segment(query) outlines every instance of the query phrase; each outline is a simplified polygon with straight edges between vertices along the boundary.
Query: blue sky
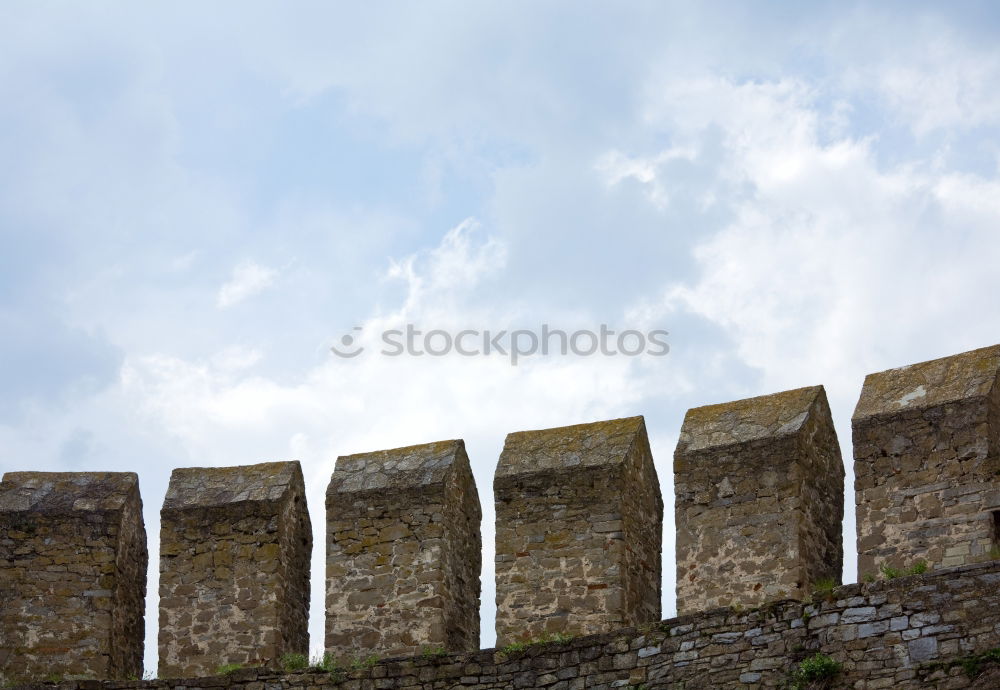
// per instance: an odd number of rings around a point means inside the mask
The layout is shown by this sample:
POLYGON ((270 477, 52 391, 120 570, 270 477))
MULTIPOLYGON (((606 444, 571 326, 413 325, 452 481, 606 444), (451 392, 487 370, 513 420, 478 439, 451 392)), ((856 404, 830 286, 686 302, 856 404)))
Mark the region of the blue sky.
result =
MULTIPOLYGON (((645 414, 668 512, 664 538, 664 616, 673 612, 671 457, 685 409, 821 382, 827 387, 845 458, 851 458, 849 418, 865 373, 997 343, 1000 329, 1000 14, 995 3, 412 3, 30 3, 0 7, 0 447, 0 470, 138 470, 152 545, 146 667, 155 667, 157 514, 171 468, 299 458, 304 465, 317 544, 313 573, 313 647, 322 644, 322 494, 338 455, 448 438, 466 439, 484 508, 483 645, 493 643, 491 476, 506 432, 636 414, 645 414), (531 357, 514 367, 503 357, 335 358, 327 348, 358 325, 365 336, 407 321, 431 328, 661 328, 671 331, 668 357, 531 357)), ((847 581, 854 580, 853 500, 848 460, 847 581)))

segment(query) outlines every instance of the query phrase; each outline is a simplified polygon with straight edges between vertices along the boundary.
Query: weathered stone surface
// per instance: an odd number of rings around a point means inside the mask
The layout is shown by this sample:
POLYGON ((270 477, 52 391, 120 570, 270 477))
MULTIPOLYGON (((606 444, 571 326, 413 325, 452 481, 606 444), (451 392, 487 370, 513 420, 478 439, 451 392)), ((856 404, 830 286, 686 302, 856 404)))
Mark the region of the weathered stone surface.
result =
POLYGON ((538 639, 552 633, 589 634, 658 620, 660 611, 662 501, 642 416, 544 430, 509 433, 494 476, 496 515, 496 628, 499 646, 518 640, 538 639))
POLYGON ((309 569, 312 538, 301 469, 298 462, 273 462, 246 466, 174 469, 161 512, 160 553, 160 589, 159 674, 162 678, 212 674, 221 664, 275 665, 283 654, 308 652, 309 569))
POLYGON ((120 678, 142 675, 147 550, 138 480, 135 473, 99 472, 18 472, 5 474, 0 485, 0 684, 47 677, 120 678))
POLYGON ((1000 546, 1000 418, 1000 345, 868 375, 852 420, 854 447, 859 579, 885 566, 904 569, 923 559, 931 568, 952 566, 989 559, 991 550, 1000 546))
POLYGON ((674 459, 677 589, 677 608, 681 614, 727 605, 753 606, 778 598, 804 599, 818 580, 828 577, 839 583, 843 557, 841 524, 843 517, 844 468, 825 392, 821 385, 727 403, 690 409, 685 417, 674 459))
POLYGON ((481 552, 481 507, 463 440, 453 440, 339 457, 327 493, 326 651, 338 659, 364 658, 371 654, 384 655, 418 654, 425 648, 442 648, 453 652, 478 649, 481 552))
POLYGON ((486 650, 463 654, 386 659, 372 666, 333 672, 278 673, 250 668, 219 678, 95 684, 65 684, 62 690, 187 690, 191 688, 227 688, 231 690, 409 690, 546 688, 556 690, 631 688, 669 689, 789 688, 790 675, 804 658, 822 652, 843 666, 832 678, 806 687, 909 690, 951 690, 963 688, 996 690, 1000 665, 981 662, 979 676, 965 672, 974 656, 1000 647, 1000 561, 870 584, 835 588, 827 597, 809 602, 779 601, 750 612, 718 609, 651 624, 640 629, 628 628, 557 643, 531 645, 523 651, 486 650), (871 624, 883 631, 863 638, 855 634, 859 624, 842 622, 848 608, 875 609, 871 624), (947 626, 906 624, 895 630, 886 628, 893 619, 911 621, 933 610, 947 626))

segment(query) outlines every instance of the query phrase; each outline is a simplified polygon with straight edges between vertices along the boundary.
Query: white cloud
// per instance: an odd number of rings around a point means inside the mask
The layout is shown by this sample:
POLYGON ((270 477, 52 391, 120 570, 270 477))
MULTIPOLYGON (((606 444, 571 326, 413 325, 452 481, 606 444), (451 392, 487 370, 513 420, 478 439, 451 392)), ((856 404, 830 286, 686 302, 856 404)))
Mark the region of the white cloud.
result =
POLYGON ((385 275, 390 279, 402 280, 405 284, 407 297, 397 316, 404 317, 415 309, 433 309, 442 313, 457 300, 467 300, 468 293, 481 281, 495 275, 504 268, 506 260, 506 246, 492 235, 476 244, 477 235, 481 234, 481 225, 475 218, 467 218, 446 233, 438 246, 430 250, 419 252, 399 260, 391 260, 385 275))
POLYGON ((672 161, 680 160, 693 161, 697 156, 697 151, 690 146, 685 148, 668 148, 651 156, 630 156, 618 150, 610 151, 598 158, 594 168, 605 177, 606 184, 613 186, 627 179, 633 179, 649 188, 648 195, 652 203, 662 210, 669 204, 669 195, 666 184, 662 180, 659 173, 664 165, 672 161))
POLYGON ((964 46, 954 37, 935 37, 909 60, 897 60, 876 66, 876 76, 880 94, 918 136, 939 129, 965 129, 979 126, 1000 124, 1000 91, 996 86, 1000 79, 1000 59, 995 50, 983 51, 964 46))
MULTIPOLYGON (((385 357, 378 355, 379 343, 373 337, 363 355, 349 360, 331 357, 290 381, 255 373, 261 353, 250 347, 232 347, 201 361, 160 354, 131 357, 125 365, 119 395, 143 427, 165 435, 199 465, 245 464, 270 459, 297 459, 303 462, 317 545, 323 543, 325 489, 337 455, 453 438, 466 439, 484 511, 483 530, 485 562, 482 620, 485 641, 492 641, 493 601, 492 565, 493 511, 490 490, 494 466, 507 431, 554 426, 634 414, 640 401, 661 385, 671 386, 669 371, 654 377, 636 361, 624 358, 579 358, 529 359, 515 368, 506 357, 385 357)), ((470 218, 446 233, 438 245, 391 262, 386 277, 403 280, 407 289, 396 309, 374 313, 362 323, 363 334, 375 334, 406 321, 445 328, 505 323, 510 314, 468 298, 471 292, 494 279, 503 265, 506 250, 501 242, 484 234, 481 226, 470 218)), ((316 649, 322 643, 322 549, 314 550, 312 636, 316 649)))
POLYGON ((218 292, 216 302, 219 309, 225 309, 235 305, 261 292, 271 285, 277 275, 277 271, 248 260, 241 263, 234 268, 230 280, 221 286, 218 292))
POLYGON ((867 352, 898 352, 896 364, 906 363, 908 358, 986 344, 997 336, 981 323, 983 314, 1000 314, 982 287, 993 283, 1000 249, 995 230, 1000 214, 996 201, 998 181, 970 175, 934 174, 907 164, 880 168, 868 141, 845 138, 824 142, 821 128, 825 117, 804 88, 788 82, 739 84, 717 80, 675 90, 663 103, 681 100, 684 127, 719 126, 727 143, 727 156, 721 165, 746 192, 732 199, 733 219, 722 231, 701 242, 694 253, 702 272, 695 282, 672 284, 667 302, 680 303, 730 330, 744 361, 764 372, 768 387, 781 388, 824 378, 847 396, 854 395, 865 367, 881 364, 867 352))
MULTIPOLYGON (((828 136, 827 115, 806 86, 787 81, 767 83, 715 79, 667 85, 646 111, 650 127, 670 123, 679 142, 716 127, 725 145, 716 179, 732 194, 726 201, 731 217, 723 228, 699 242, 692 253, 699 271, 690 281, 667 280, 660 303, 640 302, 633 311, 646 319, 690 313, 721 327, 741 360, 760 373, 760 381, 750 395, 821 383, 827 386, 848 468, 848 488, 851 476, 850 418, 865 373, 993 344, 1000 338, 994 325, 1000 322, 1000 304, 994 298, 1000 261, 1000 192, 1000 179, 939 170, 915 160, 880 166, 872 140, 828 136)), ((852 499, 848 493, 846 571, 851 578, 854 566, 852 499)), ((651 164, 642 182, 670 190, 670 181, 651 164)))

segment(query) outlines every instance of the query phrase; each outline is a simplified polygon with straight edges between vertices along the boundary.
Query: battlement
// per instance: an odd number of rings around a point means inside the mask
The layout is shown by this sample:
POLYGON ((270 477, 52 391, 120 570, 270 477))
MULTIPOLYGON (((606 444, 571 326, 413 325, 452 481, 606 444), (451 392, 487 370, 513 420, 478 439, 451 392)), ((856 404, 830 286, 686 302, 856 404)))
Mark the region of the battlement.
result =
MULTIPOLYGON (((889 574, 922 562, 931 572, 909 589, 840 588, 826 604, 812 599, 816 586, 835 587, 841 573, 844 466, 824 388, 816 386, 692 409, 685 416, 674 456, 677 598, 681 618, 652 633, 660 618, 662 497, 642 416, 509 434, 495 468, 497 645, 514 649, 544 638, 598 635, 585 645, 527 667, 495 660, 488 673, 478 655, 481 548, 479 496, 463 441, 451 440, 339 457, 326 492, 325 649, 334 658, 465 653, 444 676, 415 671, 418 681, 388 671, 343 682, 377 687, 621 687, 625 684, 716 683, 710 687, 775 687, 800 654, 792 648, 827 650, 854 673, 855 688, 915 687, 934 678, 919 665, 1000 648, 1000 623, 980 609, 993 606, 1000 577, 1000 345, 867 376, 852 420, 860 575, 889 574), (773 623, 719 607, 774 608, 773 623)), ((225 663, 276 669, 285 653, 306 653, 312 531, 298 462, 273 462, 235 467, 176 469, 160 512, 159 675, 169 677, 208 676, 225 663)), ((0 481, 0 682, 58 675, 101 679, 141 675, 146 547, 137 476, 130 473, 15 473, 0 481)), ((941 687, 965 687, 947 673, 941 687)))

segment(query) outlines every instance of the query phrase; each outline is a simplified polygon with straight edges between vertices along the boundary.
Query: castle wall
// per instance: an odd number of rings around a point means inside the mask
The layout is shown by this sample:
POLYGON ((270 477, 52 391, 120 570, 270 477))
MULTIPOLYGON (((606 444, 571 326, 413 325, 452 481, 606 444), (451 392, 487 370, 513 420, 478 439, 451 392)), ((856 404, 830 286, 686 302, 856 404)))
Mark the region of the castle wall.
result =
POLYGON ((995 650, 1000 658, 1000 561, 868 584, 842 586, 811 602, 783 601, 750 611, 718 609, 602 634, 576 638, 567 642, 533 645, 521 650, 484 650, 475 653, 382 660, 370 667, 286 674, 250 669, 219 678, 91 685, 67 684, 63 690, 187 690, 193 687, 228 688, 232 690, 372 690, 386 688, 405 690, 546 688, 550 690, 672 689, 695 690, 789 688, 792 674, 802 660, 821 652, 841 664, 842 669, 830 679, 830 685, 803 685, 861 690, 957 690, 963 688, 993 690, 1000 685, 1000 663, 976 662, 974 657, 995 650))
POLYGON ((89 472, 72 473, 20 472, 5 474, 0 485, 0 685, 28 678, 54 677, 123 678, 142 675, 147 548, 137 476, 133 473, 89 472))
POLYGON ((160 551, 159 670, 160 677, 211 675, 222 665, 232 664, 276 666, 283 654, 308 652, 309 569, 312 538, 301 470, 298 462, 274 462, 246 466, 176 469, 172 474, 161 513, 160 551))
POLYGON ((921 560, 932 568, 953 566, 987 559, 992 549, 1000 548, 1000 410, 1000 345, 868 375, 852 420, 854 445, 859 580, 883 567, 906 568, 921 560))
POLYGON ((455 440, 339 457, 327 492, 326 651, 338 659, 364 658, 372 654, 387 655, 419 654, 427 648, 461 651, 478 650, 481 553, 481 507, 463 441, 455 440))
POLYGON ((496 513, 496 632, 499 646, 521 639, 536 639, 553 634, 588 634, 657 620, 660 616, 661 529, 663 506, 643 419, 636 417, 536 431, 508 434, 494 478, 496 513))
POLYGON ((680 614, 731 605, 754 606, 774 599, 807 597, 816 583, 825 578, 839 584, 843 562, 842 537, 844 468, 824 388, 818 386, 689 410, 684 421, 674 459, 677 607, 680 614))

